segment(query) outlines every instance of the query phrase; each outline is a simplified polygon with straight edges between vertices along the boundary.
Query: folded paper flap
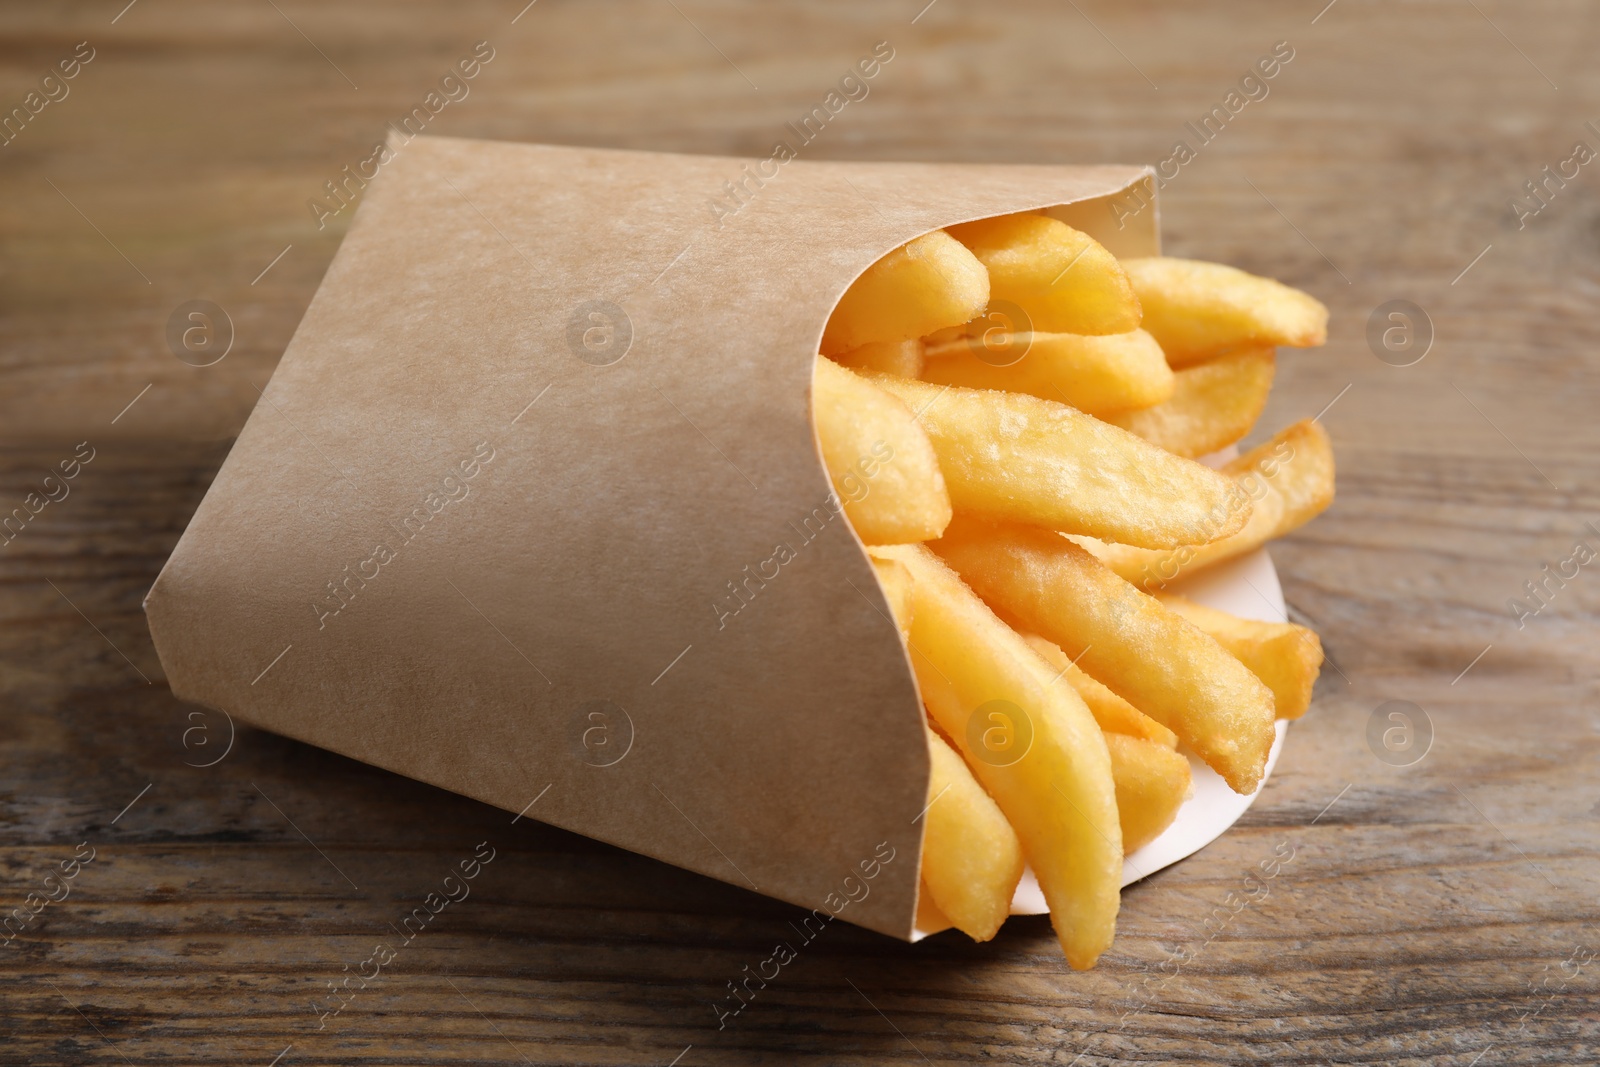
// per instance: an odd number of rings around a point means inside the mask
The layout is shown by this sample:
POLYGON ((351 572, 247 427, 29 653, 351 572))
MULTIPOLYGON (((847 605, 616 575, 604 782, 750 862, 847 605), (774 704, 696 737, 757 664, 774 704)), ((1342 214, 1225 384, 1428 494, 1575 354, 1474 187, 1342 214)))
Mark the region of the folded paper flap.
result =
MULTIPOLYGON (((151 631, 175 693, 276 731, 486 801, 559 826, 903 938, 912 928, 928 767, 920 705, 905 655, 868 561, 835 505, 810 424, 809 381, 823 322, 850 281, 883 253, 932 228, 989 215, 1107 197, 1148 178, 1145 169, 792 162, 741 201, 724 199, 744 160, 421 138, 399 146, 374 183, 272 380, 146 602, 151 631)), ((1137 218, 1133 241, 1153 251, 1153 212, 1137 218)))

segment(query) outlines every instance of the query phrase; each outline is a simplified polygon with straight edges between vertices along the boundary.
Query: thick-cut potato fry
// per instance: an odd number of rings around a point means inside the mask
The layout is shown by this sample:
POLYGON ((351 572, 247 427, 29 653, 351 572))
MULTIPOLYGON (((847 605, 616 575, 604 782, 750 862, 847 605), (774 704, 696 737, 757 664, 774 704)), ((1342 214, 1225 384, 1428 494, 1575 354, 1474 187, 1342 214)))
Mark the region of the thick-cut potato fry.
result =
MULTIPOLYGON (((1149 717, 1079 668, 1057 645, 1036 634, 1023 633, 1024 638, 1054 671, 1059 672, 1061 681, 1069 684, 1079 693, 1104 732, 1134 737, 1171 749, 1176 747, 1177 737, 1171 730, 1149 717)), ((1005 613, 997 612, 1002 618, 1010 622, 1005 613)))
POLYGON ((1236 478, 1253 498, 1259 495, 1256 485, 1264 485, 1282 498, 1282 512, 1279 525, 1273 536, 1281 536, 1305 524, 1327 509, 1333 501, 1335 489, 1335 464, 1330 440, 1324 427, 1316 420, 1303 420, 1284 429, 1268 441, 1226 464, 1222 471, 1236 478))
POLYGON ((1334 490, 1334 465, 1330 442, 1319 423, 1307 420, 1291 426, 1266 443, 1226 464, 1221 472, 1233 478, 1254 505, 1246 524, 1229 536, 1208 543, 1157 551, 1074 536, 1077 542, 1122 577, 1148 592, 1155 592, 1178 578, 1224 560, 1235 558, 1301 526, 1330 505, 1334 490))
POLYGON ((928 735, 931 766, 921 869, 922 878, 938 908, 951 923, 977 941, 990 940, 1004 922, 1023 869, 1023 856, 1017 833, 956 752, 930 728, 928 735))
POLYGON ((1121 427, 1177 455, 1193 458, 1213 453, 1243 438, 1253 427, 1265 407, 1274 376, 1276 351, 1271 348, 1251 349, 1224 356, 1176 372, 1173 396, 1164 402, 1141 410, 1101 415, 1104 420, 1121 427))
POLYGON ((1144 309, 1143 327, 1156 337, 1173 368, 1182 368, 1232 350, 1247 347, 1272 346, 1311 347, 1326 342, 1327 308, 1308 294, 1271 280, 1220 264, 1164 257, 1127 259, 1121 262, 1144 309))
POLYGON ((860 275, 842 295, 825 328, 820 351, 831 355, 876 342, 895 342, 921 337, 946 327, 967 322, 983 311, 990 297, 989 276, 982 263, 960 243, 940 229, 921 236, 884 256, 860 275))
POLYGON ((1148 741, 1108 732, 1105 737, 1111 761, 1125 854, 1131 853, 1159 836, 1172 822, 1189 791, 1191 776, 1188 760, 1177 752, 1148 741))
POLYGON ((1013 302, 1029 316, 1034 331, 1080 334, 1116 334, 1130 331, 1140 326, 1140 306, 1127 277, 1117 260, 1099 242, 1057 220, 1039 214, 1025 213, 982 220, 948 228, 951 235, 971 250, 989 271, 991 300, 1013 302))
POLYGON ((931 934, 952 928, 954 924, 942 913, 934 901, 925 880, 920 886, 916 911, 915 926, 925 934, 931 934))
POLYGON ((1228 478, 1067 406, 1023 394, 945 386, 875 374, 870 380, 911 407, 932 441, 954 505, 964 511, 999 519, 1013 519, 1151 549, 1210 541, 1241 529, 1249 513, 1249 501, 1228 478))
POLYGON ((1259 785, 1274 735, 1274 699, 1271 690, 1208 635, 1112 572, 1082 548, 1051 531, 1014 524, 994 524, 958 517, 932 547, 984 598, 1077 658, 1085 671, 1172 731, 1238 792, 1248 795, 1259 785))
POLYGON ((880 372, 915 378, 921 376, 925 363, 923 342, 916 339, 894 342, 877 342, 869 343, 832 357, 836 363, 854 370, 880 372))
POLYGON ((813 383, 813 415, 824 463, 852 527, 864 543, 905 543, 936 537, 951 517, 951 501, 933 448, 925 432, 904 403, 851 372, 822 357, 817 358, 813 383))
POLYGON ((1162 405, 1174 396, 1174 376, 1159 346, 1147 332, 1139 331, 1099 336, 1054 333, 1010 334, 992 338, 986 335, 966 337, 930 348, 921 378, 932 383, 1016 392, 1065 403, 1081 411, 1104 418, 1111 413, 1162 405), (989 352, 1021 351, 1025 346, 1025 355, 1010 365, 999 366, 989 352))
POLYGON ((1110 761, 1103 735, 1087 707, 1070 687, 1051 685, 1049 667, 948 568, 923 546, 905 545, 870 549, 874 557, 900 560, 912 571, 914 596, 912 663, 930 715, 961 751, 973 773, 1014 827, 1050 908, 1052 922, 1070 966, 1088 969, 1111 943, 1119 902, 1122 850, 1110 761))
POLYGON ((874 570, 890 607, 891 614, 904 639, 909 639, 912 607, 912 578, 909 570, 898 561, 886 559, 872 559, 874 570))
POLYGON ((1205 606, 1176 595, 1162 594, 1159 599, 1168 607, 1210 635, 1262 680, 1274 693, 1277 718, 1299 718, 1309 707, 1313 688, 1324 658, 1319 636, 1309 628, 1289 623, 1277 623, 1246 619, 1205 606))
POLYGON ((1282 522, 1282 498, 1274 493, 1263 491, 1255 501, 1245 526, 1231 535, 1208 544, 1156 550, 1106 542, 1102 540, 1070 534, 1073 540, 1120 576, 1147 592, 1155 593, 1180 576, 1194 573, 1206 567, 1252 550, 1273 538, 1282 522))

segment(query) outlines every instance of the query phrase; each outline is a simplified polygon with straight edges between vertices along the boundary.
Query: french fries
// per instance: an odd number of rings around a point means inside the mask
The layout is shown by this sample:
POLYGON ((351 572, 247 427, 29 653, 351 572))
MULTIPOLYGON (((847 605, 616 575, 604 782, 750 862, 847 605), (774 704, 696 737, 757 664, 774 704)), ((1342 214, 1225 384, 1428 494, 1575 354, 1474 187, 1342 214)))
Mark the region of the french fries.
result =
POLYGON ((1134 706, 1083 671, 1056 645, 1039 635, 1025 633, 1024 638, 1058 675, 1062 681, 1074 688, 1089 708, 1103 731, 1139 738, 1172 750, 1177 746, 1177 736, 1169 729, 1138 710, 1134 706))
POLYGON ((1156 337, 1173 368, 1186 367, 1238 348, 1268 346, 1311 347, 1326 342, 1327 308, 1309 295, 1280 283, 1219 264, 1163 257, 1122 260, 1122 265, 1144 311, 1143 327, 1156 337))
POLYGON ((1309 707, 1313 688, 1324 658, 1320 640, 1314 631, 1296 624, 1265 622, 1241 618, 1194 602, 1180 596, 1166 594, 1159 597, 1163 604, 1211 636, 1255 674, 1273 691, 1277 718, 1299 718, 1309 707))
POLYGON ((933 231, 886 255, 860 275, 841 298, 825 328, 821 344, 823 355, 844 352, 872 343, 895 342, 919 338, 937 330, 967 322, 983 311, 990 297, 990 281, 982 263, 945 231, 933 231))
POLYGON ((880 372, 914 378, 921 376, 925 365, 924 341, 917 339, 895 342, 872 342, 833 356, 834 361, 851 370, 880 372))
POLYGON ((1274 350, 1270 348, 1249 349, 1176 371, 1171 398, 1140 410, 1114 412, 1100 417, 1174 454, 1192 458, 1211 454, 1242 439, 1256 422, 1266 404, 1275 372, 1274 350))
POLYGON ((1332 504, 1335 488, 1335 466, 1331 443, 1324 427, 1316 420, 1303 420, 1280 432, 1268 441, 1228 463, 1223 471, 1234 476, 1252 497, 1259 495, 1258 484, 1282 499, 1282 514, 1274 536, 1281 536, 1298 528, 1326 510, 1332 504))
POLYGON ((1210 565, 1242 555, 1301 526, 1331 505, 1334 489, 1334 467, 1331 446, 1320 424, 1307 419, 1286 429, 1271 440, 1226 464, 1221 472, 1233 478, 1253 506, 1247 522, 1233 533, 1204 544, 1184 546, 1172 550, 1154 551, 1125 544, 1110 544, 1074 536, 1074 540, 1122 577, 1150 593, 1160 590, 1181 576, 1192 574, 1210 565))
POLYGON ((892 616, 904 639, 909 641, 912 606, 912 580, 909 570, 896 560, 873 558, 871 561, 877 578, 889 604, 892 616))
POLYGON ((1170 826, 1189 790, 1191 778, 1188 760, 1175 751, 1150 741, 1107 731, 1105 738, 1111 763, 1124 850, 1128 854, 1149 843, 1170 826))
POLYGON ((931 766, 922 870, 922 878, 935 905, 948 921, 978 942, 991 939, 1006 918, 1023 869, 1023 856, 1016 832, 955 751, 930 728, 928 732, 931 766))
POLYGON ((1261 414, 1275 374, 1274 346, 1321 344, 1327 311, 1309 295, 1222 265, 1158 258, 1118 261, 1090 237, 1036 211, 969 223, 923 235, 869 267, 841 298, 822 336, 814 384, 816 433, 827 471, 868 554, 906 648, 927 713, 930 770, 916 924, 924 934, 955 927, 976 940, 992 939, 1008 913, 1025 863, 1034 871, 1070 966, 1091 967, 1114 936, 1123 858, 1171 828, 1191 790, 1191 752, 1242 794, 1259 787, 1279 718, 1304 714, 1322 661, 1320 641, 1305 627, 1244 620, 1176 596, 1165 587, 1180 576, 1243 553, 1308 521, 1332 502, 1334 466, 1326 435, 1316 422, 1298 423, 1216 472, 1194 461, 1244 438, 1261 414))
MULTIPOLYGON (((930 770, 919 915, 918 927, 929 933, 955 925, 978 942, 992 938, 1005 919, 1023 869, 1021 846, 1011 825, 948 743, 929 727, 930 770)), ((911 642, 914 582, 910 569, 897 559, 873 557, 871 561, 904 641, 911 642)))
POLYGON ((1031 329, 1043 332, 1099 335, 1125 333, 1140 326, 1140 304, 1121 265, 1104 247, 1085 234, 1043 214, 1025 213, 977 221, 948 228, 951 235, 970 250, 989 272, 991 299, 1016 303, 1031 320, 1031 329))
POLYGON ((813 405, 814 418, 824 462, 847 517, 864 543, 904 543, 936 536, 952 516, 950 499, 932 445, 910 411, 900 401, 849 371, 820 356, 816 362, 813 405))
POLYGON ((1063 405, 1023 394, 937 385, 875 374, 870 380, 914 410, 933 444, 955 508, 998 519, 1011 519, 1148 548, 1171 547, 1222 538, 1242 528, 1251 508, 1247 497, 1226 478, 1197 463, 1165 452, 1131 434, 1063 405))
POLYGON ((1098 417, 1161 405, 1174 397, 1176 379, 1155 339, 1142 329, 1125 333, 1097 336, 1046 333, 962 336, 930 348, 921 374, 910 374, 936 384, 1017 392, 1065 404, 1098 417), (1000 366, 1009 357, 992 353, 1023 352, 1015 362, 1000 366))
POLYGON ((1086 706, 1070 688, 1051 685, 1049 668, 947 567, 921 545, 872 548, 873 556, 905 563, 913 576, 912 662, 928 711, 944 733, 960 746, 969 767, 1015 829, 1050 908, 1052 922, 1070 966, 1088 968, 1111 943, 1119 901, 1122 848, 1109 755, 1101 731, 1086 706))
POLYGON ((1014 524, 997 525, 959 517, 931 547, 986 601, 994 603, 1070 655, 1079 654, 1084 671, 1171 730, 1239 793, 1250 794, 1259 784, 1274 735, 1273 693, 1216 641, 1110 571, 1087 552, 1053 531, 1014 524))
POLYGON ((916 928, 926 934, 931 934, 952 928, 953 924, 939 909, 928 888, 926 881, 921 881, 919 885, 919 892, 915 922, 916 928))
POLYGON ((1175 752, 1177 736, 1077 667, 1058 646, 1034 633, 1023 637, 1058 675, 1057 684, 1070 684, 1084 700, 1102 729, 1110 756, 1125 855, 1134 852, 1167 829, 1189 791, 1191 776, 1187 759, 1175 752))

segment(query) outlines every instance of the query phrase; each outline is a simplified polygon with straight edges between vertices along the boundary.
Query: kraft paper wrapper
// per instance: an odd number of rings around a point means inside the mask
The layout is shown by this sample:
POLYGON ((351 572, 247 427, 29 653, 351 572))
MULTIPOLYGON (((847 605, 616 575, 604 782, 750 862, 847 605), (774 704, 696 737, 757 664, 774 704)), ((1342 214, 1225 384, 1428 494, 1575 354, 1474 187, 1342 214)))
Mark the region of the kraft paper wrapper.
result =
POLYGON ((942 225, 1044 207, 1125 255, 1158 251, 1153 206, 1117 227, 1107 199, 1150 178, 1147 168, 790 162, 719 226, 711 207, 750 160, 424 138, 401 145, 367 190, 353 223, 271 381, 145 603, 152 635, 174 693, 252 724, 806 908, 861 891, 860 863, 895 850, 839 918, 903 939, 912 935, 928 769, 921 705, 906 656, 867 558, 842 517, 822 523, 831 494, 809 417, 811 371, 825 319, 852 279, 887 251, 942 225), (723 627, 714 606, 783 543, 795 554, 723 627), (348 603, 332 616, 330 584, 344 581, 348 603))

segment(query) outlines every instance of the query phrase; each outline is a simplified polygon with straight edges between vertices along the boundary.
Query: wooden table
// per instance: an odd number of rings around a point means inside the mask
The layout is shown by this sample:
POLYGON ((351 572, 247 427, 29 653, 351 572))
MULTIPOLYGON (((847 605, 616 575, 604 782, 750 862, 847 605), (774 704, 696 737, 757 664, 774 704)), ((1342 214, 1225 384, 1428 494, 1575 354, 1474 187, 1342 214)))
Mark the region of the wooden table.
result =
POLYGON ((1581 539, 1600 550, 1593 306, 1600 288, 1600 165, 1581 168, 1522 229, 1508 202, 1581 139, 1600 149, 1596 7, 1574 3, 1242 3, 1211 11, 1153 3, 977 4, 964 0, 748 6, 713 0, 421 4, 87 0, 6 8, 1 104, 10 109, 83 40, 94 57, 0 152, 4 253, 0 500, 7 511, 83 441, 95 457, 0 553, 0 789, 3 907, 20 906, 64 860, 76 874, 0 958, 0 1062, 9 1063, 735 1064, 1028 1063, 1591 1063, 1600 1057, 1596 883, 1600 809, 1593 619, 1600 579, 1586 566, 1520 627, 1506 604, 1581 539), (896 49, 882 76, 808 150, 814 158, 1155 162, 1281 39, 1294 60, 1172 180, 1162 200, 1169 251, 1230 261, 1312 290, 1334 310, 1328 348, 1284 356, 1266 427, 1322 412, 1342 464, 1335 508, 1275 551, 1290 604, 1322 634, 1331 662, 1263 797, 1224 839, 1125 893, 1117 944, 1092 973, 1068 971, 1043 918, 1016 920, 986 946, 949 934, 912 947, 850 927, 833 927, 724 1031, 710 1005, 787 930, 794 909, 261 732, 240 729, 224 759, 226 724, 169 696, 139 605, 247 415, 326 267, 351 211, 318 228, 307 205, 482 39, 496 55, 430 133, 764 156, 780 125, 806 111, 879 39, 896 49), (321 1029, 314 1007, 473 844, 488 838, 498 853, 469 900, 448 911, 321 1029), (235 335, 227 358, 201 369, 174 359, 163 335, 174 309, 197 298, 225 308, 235 335), (1392 299, 1424 308, 1435 335, 1426 359, 1403 368, 1378 359, 1367 338, 1369 314, 1392 299), (1431 723, 1431 750, 1406 768, 1379 761, 1366 738, 1376 708, 1413 701, 1431 723), (1273 851, 1294 851, 1265 898, 1209 928, 1204 919, 1273 851))

